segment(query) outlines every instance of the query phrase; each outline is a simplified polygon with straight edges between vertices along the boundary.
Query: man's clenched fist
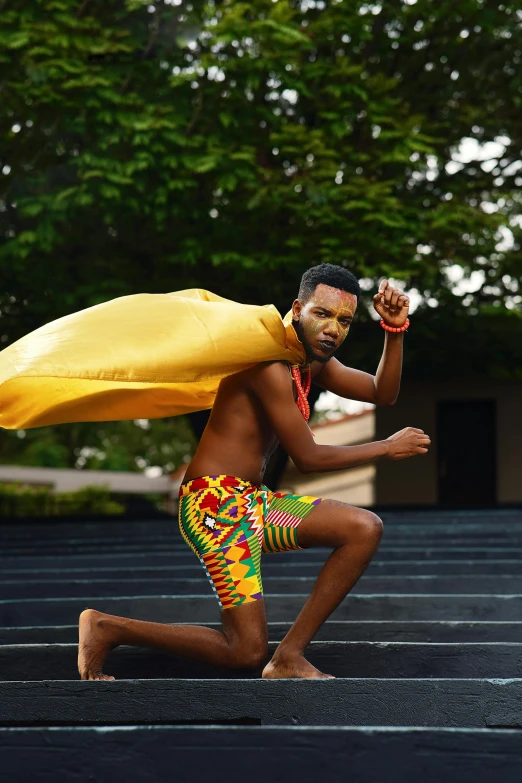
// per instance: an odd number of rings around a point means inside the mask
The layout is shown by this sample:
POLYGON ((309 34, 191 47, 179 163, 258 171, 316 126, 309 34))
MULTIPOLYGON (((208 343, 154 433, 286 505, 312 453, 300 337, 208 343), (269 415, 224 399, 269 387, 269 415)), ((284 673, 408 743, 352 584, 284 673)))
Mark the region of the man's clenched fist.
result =
POLYGON ((410 302, 409 297, 397 288, 393 287, 388 280, 383 280, 380 284, 378 293, 373 297, 374 308, 388 326, 395 327, 402 327, 408 316, 410 302))
POLYGON ((388 457, 395 460, 402 459, 419 454, 426 454, 431 441, 428 435, 421 429, 411 427, 407 427, 387 438, 385 442, 388 446, 388 457))

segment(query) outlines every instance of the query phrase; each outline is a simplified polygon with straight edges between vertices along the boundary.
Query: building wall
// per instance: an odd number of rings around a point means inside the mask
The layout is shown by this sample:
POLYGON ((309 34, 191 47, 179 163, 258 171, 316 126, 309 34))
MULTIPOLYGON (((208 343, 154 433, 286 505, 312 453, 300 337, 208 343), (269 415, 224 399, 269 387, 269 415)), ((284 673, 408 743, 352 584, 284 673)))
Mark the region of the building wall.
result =
POLYGON ((410 426, 421 428, 431 437, 432 444, 427 454, 399 461, 383 460, 377 463, 375 494, 376 503, 386 505, 437 504, 438 498, 436 410, 438 401, 446 400, 495 399, 497 408, 497 503, 502 504, 522 502, 522 383, 484 379, 465 381, 422 383, 404 383, 395 406, 376 408, 376 440, 382 440, 405 427, 410 426))
MULTIPOLYGON (((366 506, 373 505, 375 501, 375 466, 371 465, 347 470, 313 474, 300 474, 290 459, 287 468, 280 483, 280 490, 306 495, 313 495, 338 500, 358 506, 366 506)), ((347 416, 340 420, 324 423, 313 428, 316 442, 321 445, 352 445, 370 442, 375 439, 375 415, 373 409, 354 416, 347 416)))

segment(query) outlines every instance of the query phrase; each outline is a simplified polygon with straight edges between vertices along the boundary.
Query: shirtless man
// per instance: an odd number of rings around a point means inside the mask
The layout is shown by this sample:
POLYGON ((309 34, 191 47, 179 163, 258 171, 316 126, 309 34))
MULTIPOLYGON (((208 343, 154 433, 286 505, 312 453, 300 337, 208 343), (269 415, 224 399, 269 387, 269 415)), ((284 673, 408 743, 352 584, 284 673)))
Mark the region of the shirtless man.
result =
MULTIPOLYGON (((328 678, 307 661, 303 652, 318 630, 359 579, 377 549, 382 533, 382 521, 374 513, 335 500, 274 493, 261 483, 270 456, 279 440, 302 473, 342 470, 386 459, 399 459, 426 453, 431 439, 420 429, 408 427, 382 441, 352 446, 317 445, 297 403, 297 389, 287 362, 264 362, 222 380, 206 428, 180 489, 180 527, 183 538, 198 556, 212 584, 221 609, 222 630, 190 625, 173 625, 123 618, 88 609, 80 613, 78 669, 83 680, 114 680, 101 671, 108 652, 120 644, 150 647, 223 667, 258 669, 267 661, 267 627, 260 569, 261 552, 315 547, 333 548, 296 620, 261 673, 264 678, 328 678)), ((394 405, 400 387, 403 333, 385 332, 384 351, 375 376, 342 365, 333 355, 346 338, 359 301, 360 289, 357 279, 342 267, 326 264, 310 268, 303 276, 298 296, 292 306, 293 326, 305 349, 314 383, 343 397, 381 405, 394 405)), ((407 319, 409 298, 384 280, 374 298, 374 308, 388 326, 401 327, 407 319)))

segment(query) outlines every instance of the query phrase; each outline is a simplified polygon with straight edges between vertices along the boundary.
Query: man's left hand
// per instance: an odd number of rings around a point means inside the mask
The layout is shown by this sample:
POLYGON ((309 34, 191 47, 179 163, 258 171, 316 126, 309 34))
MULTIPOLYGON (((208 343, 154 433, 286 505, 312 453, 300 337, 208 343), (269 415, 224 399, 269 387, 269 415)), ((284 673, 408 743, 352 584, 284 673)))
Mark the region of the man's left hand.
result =
POLYGON ((408 316, 410 300, 408 296, 398 289, 393 287, 385 278, 380 284, 378 293, 373 297, 374 308, 384 321, 386 325, 393 327, 402 327, 408 316))

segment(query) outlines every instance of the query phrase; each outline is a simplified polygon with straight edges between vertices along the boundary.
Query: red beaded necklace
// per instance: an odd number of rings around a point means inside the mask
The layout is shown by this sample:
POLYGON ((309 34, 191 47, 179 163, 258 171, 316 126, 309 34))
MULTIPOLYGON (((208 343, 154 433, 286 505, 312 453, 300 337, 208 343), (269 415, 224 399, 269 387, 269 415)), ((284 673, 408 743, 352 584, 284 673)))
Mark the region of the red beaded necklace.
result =
POLYGON ((297 387, 298 397, 296 403, 306 422, 308 422, 310 415, 310 407, 307 399, 311 385, 311 369, 308 365, 304 371, 304 383, 301 375, 302 371, 299 365, 291 365, 291 373, 297 387))

